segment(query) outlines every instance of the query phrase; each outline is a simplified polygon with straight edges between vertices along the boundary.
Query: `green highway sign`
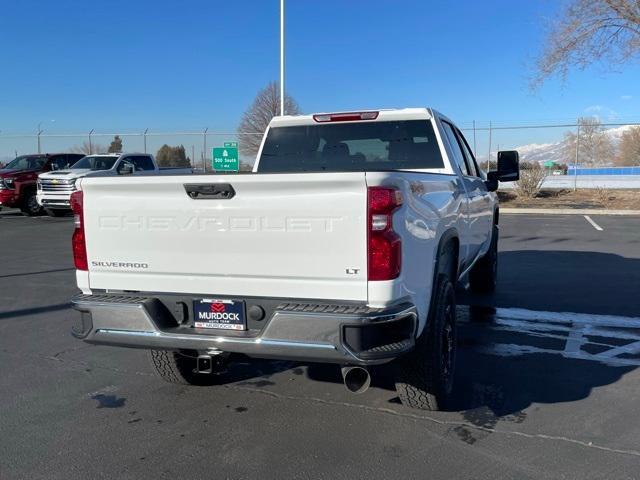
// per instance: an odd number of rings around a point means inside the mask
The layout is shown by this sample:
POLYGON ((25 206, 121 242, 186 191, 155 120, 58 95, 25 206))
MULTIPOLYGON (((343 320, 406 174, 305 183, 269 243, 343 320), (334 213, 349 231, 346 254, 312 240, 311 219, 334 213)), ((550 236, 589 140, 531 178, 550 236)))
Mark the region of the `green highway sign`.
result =
POLYGON ((224 147, 216 147, 212 148, 212 169, 216 171, 228 171, 239 172, 239 162, 237 142, 224 142, 224 147))

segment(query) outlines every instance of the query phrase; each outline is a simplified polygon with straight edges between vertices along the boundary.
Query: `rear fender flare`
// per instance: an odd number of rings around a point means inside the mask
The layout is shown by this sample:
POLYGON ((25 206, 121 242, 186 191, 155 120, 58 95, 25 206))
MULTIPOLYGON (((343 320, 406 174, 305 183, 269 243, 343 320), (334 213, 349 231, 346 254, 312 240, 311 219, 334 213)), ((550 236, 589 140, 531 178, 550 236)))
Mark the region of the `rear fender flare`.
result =
MULTIPOLYGON (((430 313, 433 307, 434 301, 434 296, 439 275, 446 275, 455 287, 459 268, 459 237, 457 232, 454 228, 450 228, 441 235, 434 257, 433 274, 429 296, 428 312, 430 313)), ((427 319, 424 323, 423 331, 428 322, 429 315, 427 315, 427 319)), ((416 332, 420 335, 423 332, 416 332)))
POLYGON ((434 285, 438 275, 442 274, 447 275, 452 283, 456 282, 459 269, 459 237, 455 229, 452 228, 444 232, 441 236, 438 245, 436 253, 434 257, 434 280, 434 285))

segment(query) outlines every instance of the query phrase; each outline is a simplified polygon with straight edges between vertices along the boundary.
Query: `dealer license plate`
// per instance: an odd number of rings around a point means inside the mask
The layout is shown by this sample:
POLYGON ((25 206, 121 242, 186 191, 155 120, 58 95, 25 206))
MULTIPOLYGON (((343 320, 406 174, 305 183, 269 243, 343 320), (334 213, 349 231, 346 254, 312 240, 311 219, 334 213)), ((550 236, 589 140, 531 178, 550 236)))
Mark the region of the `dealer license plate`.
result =
POLYGON ((246 330, 245 309, 244 301, 234 300, 208 299, 194 300, 194 326, 197 328, 235 330, 246 330))

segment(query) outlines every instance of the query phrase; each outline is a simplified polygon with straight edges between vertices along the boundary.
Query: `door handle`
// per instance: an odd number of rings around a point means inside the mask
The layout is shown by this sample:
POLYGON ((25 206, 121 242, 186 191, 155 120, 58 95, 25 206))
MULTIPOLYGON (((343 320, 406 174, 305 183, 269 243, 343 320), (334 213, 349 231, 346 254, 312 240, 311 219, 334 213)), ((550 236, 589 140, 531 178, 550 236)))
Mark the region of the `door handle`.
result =
POLYGON ((225 200, 233 198, 235 195, 235 191, 230 183, 216 183, 212 184, 184 184, 185 191, 191 199, 216 199, 225 200))

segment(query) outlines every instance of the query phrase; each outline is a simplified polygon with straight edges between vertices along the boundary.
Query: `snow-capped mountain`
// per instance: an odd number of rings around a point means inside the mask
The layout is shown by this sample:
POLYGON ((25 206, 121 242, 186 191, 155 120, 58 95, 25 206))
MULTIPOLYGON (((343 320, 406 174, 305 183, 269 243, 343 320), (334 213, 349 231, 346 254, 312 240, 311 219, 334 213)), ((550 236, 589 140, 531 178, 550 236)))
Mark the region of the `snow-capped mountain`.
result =
POLYGON ((553 161, 559 163, 564 163, 566 160, 566 143, 564 140, 556 143, 538 144, 531 144, 520 146, 515 148, 520 154, 521 161, 529 163, 543 163, 549 161, 553 161))

